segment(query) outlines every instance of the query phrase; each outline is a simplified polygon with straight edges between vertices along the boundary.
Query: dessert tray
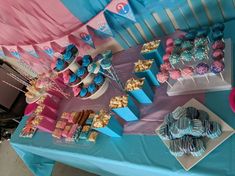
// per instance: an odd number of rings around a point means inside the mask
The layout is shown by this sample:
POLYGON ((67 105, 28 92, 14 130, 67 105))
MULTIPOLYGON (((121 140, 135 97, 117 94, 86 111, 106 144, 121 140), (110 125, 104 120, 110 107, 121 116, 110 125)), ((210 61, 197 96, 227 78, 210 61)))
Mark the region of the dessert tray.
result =
MULTIPOLYGON (((167 91, 168 96, 173 96, 187 94, 201 93, 204 92, 221 91, 228 90, 232 89, 232 80, 233 82, 232 76, 233 70, 232 65, 233 67, 233 62, 232 57, 233 59, 232 48, 232 44, 231 39, 226 39, 225 42, 226 48, 225 46, 224 54, 224 58, 225 68, 223 72, 221 72, 224 78, 224 80, 223 81, 219 74, 217 75, 210 73, 206 74, 209 80, 207 83, 206 76, 202 75, 194 75, 193 77, 194 81, 195 79, 196 85, 194 83, 191 78, 186 79, 182 78, 179 79, 180 81, 175 82, 174 80, 169 80, 169 82, 172 86, 173 87, 168 86, 167 91), (183 84, 179 83, 181 81, 183 84)), ((210 60, 212 60, 211 57, 210 60)))
MULTIPOLYGON (((221 125, 222 130, 222 134, 217 138, 215 139, 211 139, 207 138, 204 140, 206 148, 206 150, 204 154, 202 156, 198 157, 194 157, 191 155, 184 155, 181 157, 176 157, 176 158, 186 171, 188 171, 194 166, 198 163, 204 158, 208 155, 221 144, 232 135, 234 134, 234 129, 232 128, 219 117, 202 104, 195 99, 192 99, 186 103, 183 107, 194 107, 198 109, 200 109, 207 112, 209 114, 210 118, 210 120, 217 122, 221 125)), ((169 150, 169 141, 165 140, 162 140, 163 142, 167 147, 169 150)), ((155 131, 158 135, 158 132, 160 128, 160 125, 155 131)))

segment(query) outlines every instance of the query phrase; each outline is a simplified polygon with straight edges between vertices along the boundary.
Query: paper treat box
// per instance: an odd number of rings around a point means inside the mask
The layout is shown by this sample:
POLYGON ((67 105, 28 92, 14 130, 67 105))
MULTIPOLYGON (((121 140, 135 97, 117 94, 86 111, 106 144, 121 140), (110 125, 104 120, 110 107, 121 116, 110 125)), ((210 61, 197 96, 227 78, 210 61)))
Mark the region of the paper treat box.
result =
POLYGON ((123 128, 122 126, 117 120, 114 116, 107 113, 103 113, 101 110, 101 113, 95 115, 92 125, 92 129, 93 129, 108 136, 113 137, 121 137, 123 132, 123 128))
POLYGON ((139 103, 145 104, 149 104, 153 102, 154 96, 154 92, 153 90, 146 79, 142 78, 143 79, 136 79, 132 78, 128 80, 126 85, 126 89, 129 95, 130 95, 136 99, 139 103))
POLYGON ((135 67, 134 71, 135 75, 139 78, 146 78, 149 82, 152 85, 156 86, 160 86, 160 84, 157 79, 156 76, 156 75, 159 71, 159 69, 156 64, 155 60, 152 59, 147 61, 143 60, 139 60, 139 61, 135 63, 135 67), (150 63, 145 63, 148 62, 150 63), (149 68, 148 66, 149 64, 149 68))
POLYGON ((110 107, 114 113, 115 113, 119 116, 126 121, 134 121, 139 119, 140 115, 139 109, 138 108, 134 102, 131 98, 130 96, 120 96, 116 97, 113 97, 110 102, 110 107), (118 106, 115 105, 119 104, 118 105, 118 106))
POLYGON ((163 60, 164 50, 160 40, 154 40, 156 41, 149 42, 144 44, 141 50, 141 54, 143 57, 143 58, 148 60, 149 59, 155 59, 157 65, 159 68, 162 63, 163 65, 163 60))

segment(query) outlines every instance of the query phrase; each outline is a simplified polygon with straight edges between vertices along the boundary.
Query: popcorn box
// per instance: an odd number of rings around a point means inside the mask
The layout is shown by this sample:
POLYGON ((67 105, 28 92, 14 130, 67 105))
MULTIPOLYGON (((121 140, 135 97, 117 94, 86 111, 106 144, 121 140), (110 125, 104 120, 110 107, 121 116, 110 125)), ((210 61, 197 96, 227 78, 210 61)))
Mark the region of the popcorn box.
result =
POLYGON ((111 110, 119 116, 126 121, 134 121, 139 119, 140 113, 138 108, 135 104, 133 100, 128 96, 128 103, 126 107, 116 108, 114 108, 111 110))
POLYGON ((162 63, 163 65, 163 60, 164 50, 162 44, 160 43, 158 47, 158 48, 151 50, 147 52, 141 52, 141 54, 143 57, 143 58, 148 60, 151 59, 155 59, 157 65, 159 68, 162 63))
POLYGON ((135 72, 135 75, 139 78, 143 78, 143 77, 147 79, 150 84, 156 86, 160 86, 160 84, 157 79, 156 76, 156 75, 159 71, 159 69, 156 65, 155 61, 154 61, 149 69, 144 71, 135 72))
POLYGON ((133 97, 140 103, 145 104, 149 104, 153 102, 154 96, 154 92, 153 90, 146 79, 145 79, 141 89, 134 90, 130 91, 127 92, 133 97))
POLYGON ((108 136, 113 137, 121 137, 123 132, 123 128, 121 124, 118 122, 114 116, 111 116, 108 123, 105 127, 97 128, 92 127, 92 129, 93 129, 108 136))

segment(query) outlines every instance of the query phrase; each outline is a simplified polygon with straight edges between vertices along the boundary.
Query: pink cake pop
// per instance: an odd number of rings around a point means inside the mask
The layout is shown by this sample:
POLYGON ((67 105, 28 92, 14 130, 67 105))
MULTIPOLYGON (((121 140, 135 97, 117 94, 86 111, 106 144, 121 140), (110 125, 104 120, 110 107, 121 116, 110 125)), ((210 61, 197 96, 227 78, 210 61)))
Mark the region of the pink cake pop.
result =
POLYGON ((224 50, 225 46, 225 44, 222 40, 218 40, 214 42, 212 46, 213 50, 219 49, 224 50))
POLYGON ((219 49, 217 49, 213 51, 212 54, 213 59, 218 60, 222 60, 224 58, 224 54, 223 50, 219 49))
POLYGON ((193 81, 196 86, 196 83, 193 77, 192 77, 194 73, 194 69, 192 67, 188 66, 187 66, 181 71, 182 77, 187 78, 191 78, 193 81))
POLYGON ((172 38, 168 38, 166 41, 166 46, 173 46, 173 44, 174 42, 172 38))
POLYGON ((165 62, 169 62, 169 60, 170 54, 166 53, 163 57, 163 61, 165 62))
POLYGON ((171 70, 171 64, 168 62, 163 63, 165 64, 161 64, 160 69, 163 73, 163 71, 167 71, 171 70))
POLYGON ((172 46, 170 46, 166 48, 166 53, 168 54, 172 54, 174 47, 172 46))
POLYGON ((169 73, 167 72, 159 72, 156 76, 158 81, 161 83, 165 83, 166 82, 172 89, 172 85, 167 81, 169 78, 169 73))
POLYGON ((181 71, 178 69, 174 69, 169 71, 171 79, 176 80, 177 80, 183 85, 182 81, 178 79, 181 77, 181 71))

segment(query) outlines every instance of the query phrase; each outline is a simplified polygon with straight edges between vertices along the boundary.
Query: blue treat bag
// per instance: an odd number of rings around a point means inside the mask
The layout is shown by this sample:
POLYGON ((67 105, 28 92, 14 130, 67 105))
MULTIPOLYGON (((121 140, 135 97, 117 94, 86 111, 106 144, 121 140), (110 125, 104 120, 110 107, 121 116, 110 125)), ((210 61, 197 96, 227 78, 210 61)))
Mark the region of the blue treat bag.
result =
POLYGON ((160 40, 154 40, 156 41, 149 42, 144 44, 141 50, 141 54, 143 57, 143 58, 148 60, 151 59, 155 59, 157 65, 159 68, 162 63, 163 65, 163 60, 164 50, 160 40))
POLYGON ((130 96, 116 96, 118 97, 113 97, 110 102, 110 106, 113 112, 117 114, 119 116, 126 121, 134 121, 139 119, 140 115, 139 109, 134 102, 130 96))
POLYGON ((132 78, 128 80, 126 85, 126 89, 128 92, 128 94, 135 98, 139 103, 145 104, 149 104, 153 102, 154 98, 154 92, 153 90, 146 79, 142 78, 143 79, 136 79, 132 78))
POLYGON ((134 72, 137 77, 140 78, 146 78, 150 84, 156 86, 160 86, 160 84, 157 79, 156 76, 156 75, 159 71, 159 69, 156 64, 155 62, 156 61, 152 59, 150 60, 140 60, 137 62, 135 64, 134 72))

